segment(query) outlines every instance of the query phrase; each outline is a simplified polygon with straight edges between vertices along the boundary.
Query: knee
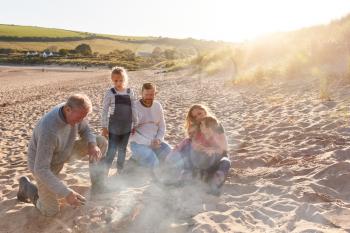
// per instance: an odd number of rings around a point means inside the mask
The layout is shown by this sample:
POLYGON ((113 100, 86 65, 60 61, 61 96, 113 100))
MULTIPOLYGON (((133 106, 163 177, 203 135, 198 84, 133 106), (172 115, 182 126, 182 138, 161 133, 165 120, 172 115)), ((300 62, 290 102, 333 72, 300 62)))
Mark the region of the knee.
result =
POLYGON ((56 206, 55 204, 48 206, 43 205, 40 201, 40 197, 37 202, 36 207, 40 212, 43 215, 47 217, 52 217, 58 214, 60 210, 58 203, 56 206))
POLYGON ((41 210, 41 213, 45 216, 49 217, 53 217, 59 213, 59 207, 58 209, 42 212, 41 210))
POLYGON ((141 160, 144 165, 148 167, 152 167, 151 168, 155 167, 159 165, 159 161, 156 155, 153 151, 148 151, 148 152, 143 154, 142 156, 141 154, 141 160))
POLYGON ((156 158, 151 161, 147 163, 147 166, 151 168, 155 168, 159 166, 159 160, 156 158))
POLYGON ((227 174, 231 166, 231 162, 227 157, 223 157, 225 158, 222 158, 220 162, 219 169, 220 171, 224 172, 225 176, 227 174))
POLYGON ((141 165, 152 168, 157 166, 159 165, 159 161, 156 155, 153 151, 145 151, 144 153, 139 155, 139 160, 141 164, 141 165))
POLYGON ((167 155, 165 162, 166 165, 173 167, 183 167, 184 162, 182 156, 183 155, 179 152, 175 151, 171 152, 167 155))
POLYGON ((161 145, 160 149, 158 151, 157 149, 157 153, 161 158, 165 159, 167 156, 168 155, 171 153, 172 149, 167 143, 162 142, 161 145))
POLYGON ((169 154, 170 153, 172 149, 169 144, 162 142, 161 144, 162 150, 164 153, 169 154))

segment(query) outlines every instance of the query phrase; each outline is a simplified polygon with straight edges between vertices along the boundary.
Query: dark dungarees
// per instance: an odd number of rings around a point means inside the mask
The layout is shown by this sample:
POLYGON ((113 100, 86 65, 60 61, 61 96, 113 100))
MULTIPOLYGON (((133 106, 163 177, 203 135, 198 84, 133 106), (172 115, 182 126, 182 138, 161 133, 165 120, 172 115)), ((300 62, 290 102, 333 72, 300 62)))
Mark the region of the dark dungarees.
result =
POLYGON ((117 163, 117 168, 122 169, 124 165, 125 157, 126 153, 126 149, 131 130, 132 120, 132 114, 130 92, 130 88, 127 89, 127 94, 123 95, 117 94, 114 88, 110 88, 115 97, 115 106, 113 114, 110 115, 109 122, 108 131, 109 129, 108 149, 104 161, 106 165, 107 169, 107 175, 110 168, 114 158, 117 150, 118 150, 117 163))

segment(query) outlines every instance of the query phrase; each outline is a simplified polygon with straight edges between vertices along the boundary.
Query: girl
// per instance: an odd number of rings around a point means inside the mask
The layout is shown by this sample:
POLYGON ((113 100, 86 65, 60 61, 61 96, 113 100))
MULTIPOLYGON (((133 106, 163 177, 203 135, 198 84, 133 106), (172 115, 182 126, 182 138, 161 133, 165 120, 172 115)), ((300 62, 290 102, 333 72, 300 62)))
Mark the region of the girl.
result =
POLYGON ((103 161, 106 169, 107 176, 117 150, 118 151, 117 164, 118 173, 120 173, 124 166, 126 150, 133 123, 135 127, 137 120, 137 115, 134 109, 134 103, 137 98, 131 88, 127 88, 128 80, 128 76, 125 69, 121 67, 113 67, 111 74, 111 79, 113 84, 112 88, 108 89, 104 97, 102 113, 102 135, 108 139, 108 149, 105 157, 103 161))
POLYGON ((171 176, 179 176, 176 173, 182 172, 184 164, 184 160, 189 156, 191 147, 191 142, 192 138, 195 133, 199 128, 199 124, 201 119, 209 114, 208 110, 204 105, 196 104, 191 106, 186 116, 184 127, 185 129, 185 133, 187 137, 182 142, 175 146, 172 152, 167 156, 166 161, 167 169, 172 170, 171 176))
MULTIPOLYGON (((210 173, 211 176, 206 178, 212 187, 212 193, 217 195, 219 189, 222 185, 230 167, 230 161, 226 155, 227 147, 227 139, 222 125, 214 118, 218 126, 210 126, 214 129, 215 135, 207 132, 205 127, 203 129, 209 137, 213 136, 218 145, 211 145, 205 142, 201 144, 201 138, 205 137, 201 131, 201 123, 203 119, 210 117, 210 113, 207 107, 199 104, 196 104, 191 106, 186 116, 185 124, 185 128, 188 138, 185 139, 178 145, 174 149, 168 156, 166 161, 169 169, 168 174, 172 176, 171 183, 179 181, 177 176, 180 176, 180 181, 187 179, 191 179, 198 169, 202 170, 204 163, 211 164, 214 166, 207 166, 204 170, 211 170, 215 171, 210 173), (217 158, 222 157, 219 162, 213 158, 213 161, 206 159, 200 159, 206 157, 205 151, 208 155, 217 153, 217 158), (204 156, 198 158, 198 152, 203 152, 204 156)), ((202 171, 200 172, 204 173, 206 172, 202 171)))
POLYGON ((210 187, 209 192, 216 195, 220 193, 220 188, 223 184, 228 174, 230 166, 230 161, 227 155, 227 149, 228 147, 226 138, 222 127, 215 117, 207 116, 201 119, 199 130, 196 131, 192 137, 190 153, 189 159, 185 160, 184 173, 192 173, 192 176, 197 176, 199 175, 202 180, 209 183, 210 187))

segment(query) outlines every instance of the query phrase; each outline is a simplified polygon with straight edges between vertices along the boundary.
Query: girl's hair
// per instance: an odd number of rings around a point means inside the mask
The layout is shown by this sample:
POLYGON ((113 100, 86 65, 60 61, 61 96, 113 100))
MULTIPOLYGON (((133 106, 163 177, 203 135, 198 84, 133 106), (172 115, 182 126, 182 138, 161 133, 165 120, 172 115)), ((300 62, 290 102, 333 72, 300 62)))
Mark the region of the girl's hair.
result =
POLYGON ((128 82, 128 77, 127 72, 125 68, 116 66, 117 67, 113 67, 111 72, 111 76, 116 75, 121 75, 123 79, 125 86, 127 86, 128 82))
POLYGON ((205 117, 200 121, 204 123, 205 127, 206 127, 213 130, 213 131, 217 131, 219 127, 219 123, 217 119, 215 117, 211 116, 207 116, 205 117))
POLYGON ((184 127, 187 134, 189 134, 189 131, 191 127, 195 124, 194 119, 192 115, 192 111, 196 109, 203 110, 206 114, 207 115, 211 115, 208 109, 208 108, 203 105, 199 104, 195 104, 191 106, 187 114, 185 119, 185 123, 184 127))

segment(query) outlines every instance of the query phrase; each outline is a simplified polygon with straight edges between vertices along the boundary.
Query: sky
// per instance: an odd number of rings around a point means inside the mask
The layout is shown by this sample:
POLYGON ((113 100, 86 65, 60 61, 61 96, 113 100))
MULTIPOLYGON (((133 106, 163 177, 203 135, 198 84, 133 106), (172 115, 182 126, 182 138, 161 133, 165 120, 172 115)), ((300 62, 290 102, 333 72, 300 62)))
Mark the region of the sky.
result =
POLYGON ((171 1, 166 0, 73 0, 0 0, 1 9, 0 24, 9 24, 38 26, 107 34, 135 36, 157 36, 177 38, 192 38, 210 40, 219 40, 237 42, 253 39, 267 33, 293 30, 309 26, 328 23, 332 20, 338 19, 350 13, 350 0, 344 0, 175 0, 171 1))

